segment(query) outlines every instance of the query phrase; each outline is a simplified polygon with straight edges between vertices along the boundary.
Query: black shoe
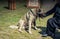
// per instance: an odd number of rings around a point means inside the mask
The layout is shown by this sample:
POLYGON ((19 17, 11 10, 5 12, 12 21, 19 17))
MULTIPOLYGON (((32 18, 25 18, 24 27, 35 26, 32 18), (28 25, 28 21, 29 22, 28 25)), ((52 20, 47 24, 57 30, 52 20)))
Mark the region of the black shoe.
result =
POLYGON ((43 36, 41 37, 45 37, 49 36, 53 38, 55 38, 55 36, 53 35, 49 35, 45 33, 41 35, 43 36))
POLYGON ((49 35, 45 33, 46 34, 42 34, 42 37, 47 37, 49 35))

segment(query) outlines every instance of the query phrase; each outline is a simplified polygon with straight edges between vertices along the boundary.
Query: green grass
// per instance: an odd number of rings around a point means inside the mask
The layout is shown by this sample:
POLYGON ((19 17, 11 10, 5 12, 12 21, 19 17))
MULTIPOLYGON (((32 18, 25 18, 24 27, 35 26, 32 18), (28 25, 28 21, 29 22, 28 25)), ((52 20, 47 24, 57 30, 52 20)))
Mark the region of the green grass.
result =
POLYGON ((23 29, 23 33, 18 32, 18 30, 16 29, 12 29, 8 27, 11 25, 16 25, 19 20, 21 17, 22 16, 29 10, 25 7, 24 6, 25 3, 20 4, 22 3, 17 3, 17 9, 16 10, 12 10, 12 11, 5 8, 3 7, 8 5, 6 4, 8 3, 2 3, 0 6, 0 39, 42 39, 40 38, 45 39, 53 39, 49 37, 41 37, 41 35, 43 35, 38 32, 42 32, 42 28, 44 31, 46 27, 46 23, 49 18, 53 16, 52 15, 42 19, 40 19, 40 22, 38 18, 36 22, 37 23, 37 27, 42 27, 40 28, 41 30, 40 31, 32 29, 32 33, 34 34, 31 35, 24 30, 23 29))

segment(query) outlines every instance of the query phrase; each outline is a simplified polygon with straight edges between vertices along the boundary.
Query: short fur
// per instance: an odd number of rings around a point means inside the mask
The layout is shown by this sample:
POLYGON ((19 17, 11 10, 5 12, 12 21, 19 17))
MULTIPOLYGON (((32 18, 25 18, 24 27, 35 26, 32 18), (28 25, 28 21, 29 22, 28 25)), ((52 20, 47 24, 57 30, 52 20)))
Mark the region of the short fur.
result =
POLYGON ((36 20, 38 16, 39 9, 33 8, 35 9, 30 9, 19 21, 17 25, 19 26, 18 29, 21 33, 22 32, 22 28, 25 28, 27 25, 29 27, 28 30, 29 33, 32 34, 31 29, 33 23, 35 29, 37 29, 36 26, 36 20))

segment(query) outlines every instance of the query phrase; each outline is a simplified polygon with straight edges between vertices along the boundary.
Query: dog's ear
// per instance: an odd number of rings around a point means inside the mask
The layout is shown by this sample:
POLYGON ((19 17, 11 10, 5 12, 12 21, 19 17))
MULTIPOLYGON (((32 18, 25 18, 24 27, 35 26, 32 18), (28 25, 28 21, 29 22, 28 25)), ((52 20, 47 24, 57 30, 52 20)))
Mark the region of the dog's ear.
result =
POLYGON ((41 12, 41 9, 39 9, 38 12, 41 12))

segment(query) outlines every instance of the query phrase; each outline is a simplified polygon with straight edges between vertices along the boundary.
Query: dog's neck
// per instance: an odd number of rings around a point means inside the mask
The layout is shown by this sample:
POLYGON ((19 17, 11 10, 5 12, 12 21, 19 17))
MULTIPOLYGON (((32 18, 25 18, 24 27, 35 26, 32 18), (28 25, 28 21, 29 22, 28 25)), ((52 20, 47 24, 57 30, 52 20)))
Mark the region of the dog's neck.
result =
POLYGON ((37 16, 37 11, 35 7, 34 9, 30 9, 31 13, 35 16, 37 16))

